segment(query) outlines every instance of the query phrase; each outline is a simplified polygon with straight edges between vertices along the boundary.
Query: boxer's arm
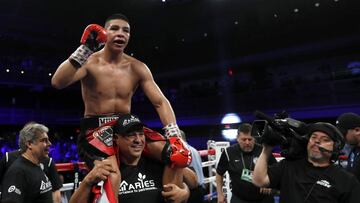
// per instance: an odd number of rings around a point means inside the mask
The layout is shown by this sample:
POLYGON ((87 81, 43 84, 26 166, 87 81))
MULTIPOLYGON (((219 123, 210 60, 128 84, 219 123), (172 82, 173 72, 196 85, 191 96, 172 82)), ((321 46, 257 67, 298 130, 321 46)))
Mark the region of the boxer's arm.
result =
POLYGON ((169 153, 165 156, 172 163, 170 163, 172 167, 176 166, 180 167, 184 167, 188 166, 191 161, 191 154, 180 137, 180 131, 176 123, 175 115, 171 106, 169 102, 163 94, 160 89, 155 82, 150 71, 144 63, 137 62, 143 66, 136 69, 141 77, 141 82, 140 82, 142 89, 156 109, 159 115, 161 121, 164 126, 165 136, 170 143, 168 148, 171 150, 165 150, 169 153))
MULTIPOLYGON (((172 167, 168 164, 164 166, 164 170, 162 178, 162 182, 164 185, 169 183, 173 183, 179 186, 180 187, 182 187, 183 179, 183 168, 172 167)), ((152 158, 154 158, 165 163, 163 159, 162 158, 162 153, 164 146, 166 142, 164 141, 148 141, 147 143, 147 147, 149 152, 147 155, 152 158)))
POLYGON ((165 126, 171 123, 176 123, 176 120, 174 112, 168 100, 164 95, 158 86, 155 82, 151 73, 148 67, 144 64, 140 62, 138 62, 137 66, 142 66, 138 68, 137 69, 140 76, 140 85, 143 91, 155 108, 158 114, 163 125, 165 126))
POLYGON ((56 71, 51 80, 51 82, 52 86, 58 89, 61 89, 66 87, 72 84, 77 81, 81 80, 83 78, 87 75, 87 69, 84 67, 80 68, 76 68, 75 66, 70 63, 69 59, 67 59, 58 67, 56 71))
POLYGON ((87 71, 83 66, 87 61, 87 60, 92 54, 100 49, 105 43, 107 39, 107 35, 105 29, 98 25, 94 24, 90 24, 85 28, 80 41, 81 44, 75 52, 65 61, 58 67, 51 81, 53 86, 58 89, 61 89, 68 86, 73 83, 80 80, 86 76, 87 71))
POLYGON ((189 168, 187 167, 183 169, 184 175, 184 182, 186 183, 189 188, 189 189, 193 189, 198 187, 199 186, 198 182, 198 178, 195 172, 189 168))

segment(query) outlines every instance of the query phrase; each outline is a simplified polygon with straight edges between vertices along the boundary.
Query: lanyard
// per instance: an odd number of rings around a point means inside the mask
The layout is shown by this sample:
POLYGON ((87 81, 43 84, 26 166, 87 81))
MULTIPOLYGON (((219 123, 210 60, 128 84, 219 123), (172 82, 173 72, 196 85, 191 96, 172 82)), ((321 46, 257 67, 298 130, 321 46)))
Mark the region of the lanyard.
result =
MULTIPOLYGON (((246 170, 246 167, 245 162, 243 157, 243 153, 241 151, 241 157, 243 166, 246 170)), ((252 165, 253 161, 252 162, 253 158, 253 154, 251 157, 249 170, 251 170, 252 165)))

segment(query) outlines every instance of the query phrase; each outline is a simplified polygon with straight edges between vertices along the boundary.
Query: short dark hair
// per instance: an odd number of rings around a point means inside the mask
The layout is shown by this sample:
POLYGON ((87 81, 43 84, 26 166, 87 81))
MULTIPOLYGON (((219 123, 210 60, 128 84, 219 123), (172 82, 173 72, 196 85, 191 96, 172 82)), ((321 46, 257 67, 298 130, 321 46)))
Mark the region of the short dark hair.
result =
POLYGON ((124 14, 120 13, 116 13, 111 15, 105 20, 105 24, 104 26, 105 28, 107 24, 110 20, 119 19, 123 20, 130 24, 129 20, 124 14))
POLYGON ((239 127, 238 128, 238 136, 239 136, 241 132, 245 134, 246 134, 250 133, 252 128, 251 124, 247 123, 241 123, 239 127))
POLYGON ((336 122, 336 125, 338 129, 342 132, 345 137, 346 135, 348 130, 351 129, 355 129, 356 127, 360 127, 360 117, 359 115, 355 113, 349 112, 350 113, 345 113, 339 116, 336 122))

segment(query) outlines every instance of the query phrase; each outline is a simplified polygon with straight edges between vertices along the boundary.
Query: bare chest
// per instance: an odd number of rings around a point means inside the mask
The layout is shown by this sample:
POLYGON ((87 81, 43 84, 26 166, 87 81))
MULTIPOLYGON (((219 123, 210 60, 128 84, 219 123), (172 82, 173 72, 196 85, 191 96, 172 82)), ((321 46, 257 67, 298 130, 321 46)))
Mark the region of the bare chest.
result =
POLYGON ((108 94, 113 96, 117 96, 124 97, 131 95, 136 88, 138 83, 138 77, 132 69, 130 65, 99 65, 97 66, 92 66, 89 70, 89 75, 83 83, 83 88, 86 88, 87 92, 94 94, 108 94))

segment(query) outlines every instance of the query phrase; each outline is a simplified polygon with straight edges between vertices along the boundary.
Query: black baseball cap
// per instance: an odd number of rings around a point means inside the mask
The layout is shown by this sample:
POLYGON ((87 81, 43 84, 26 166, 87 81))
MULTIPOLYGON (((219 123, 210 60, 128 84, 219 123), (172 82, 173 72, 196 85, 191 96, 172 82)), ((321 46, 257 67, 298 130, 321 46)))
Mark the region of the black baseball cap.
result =
POLYGON ((346 135, 348 130, 351 129, 353 129, 357 127, 360 127, 360 117, 358 114, 349 112, 350 113, 345 113, 339 116, 336 122, 336 124, 338 128, 343 134, 344 135, 346 135))
POLYGON ((323 122, 316 122, 318 123, 313 123, 309 125, 309 134, 310 136, 313 132, 318 131, 322 132, 328 135, 333 141, 337 141, 341 139, 343 139, 343 137, 340 131, 333 125, 329 123, 323 122))
POLYGON ((113 128, 114 133, 123 134, 125 134, 133 131, 136 130, 142 129, 144 125, 137 116, 130 114, 126 114, 119 117, 114 127, 113 128))

